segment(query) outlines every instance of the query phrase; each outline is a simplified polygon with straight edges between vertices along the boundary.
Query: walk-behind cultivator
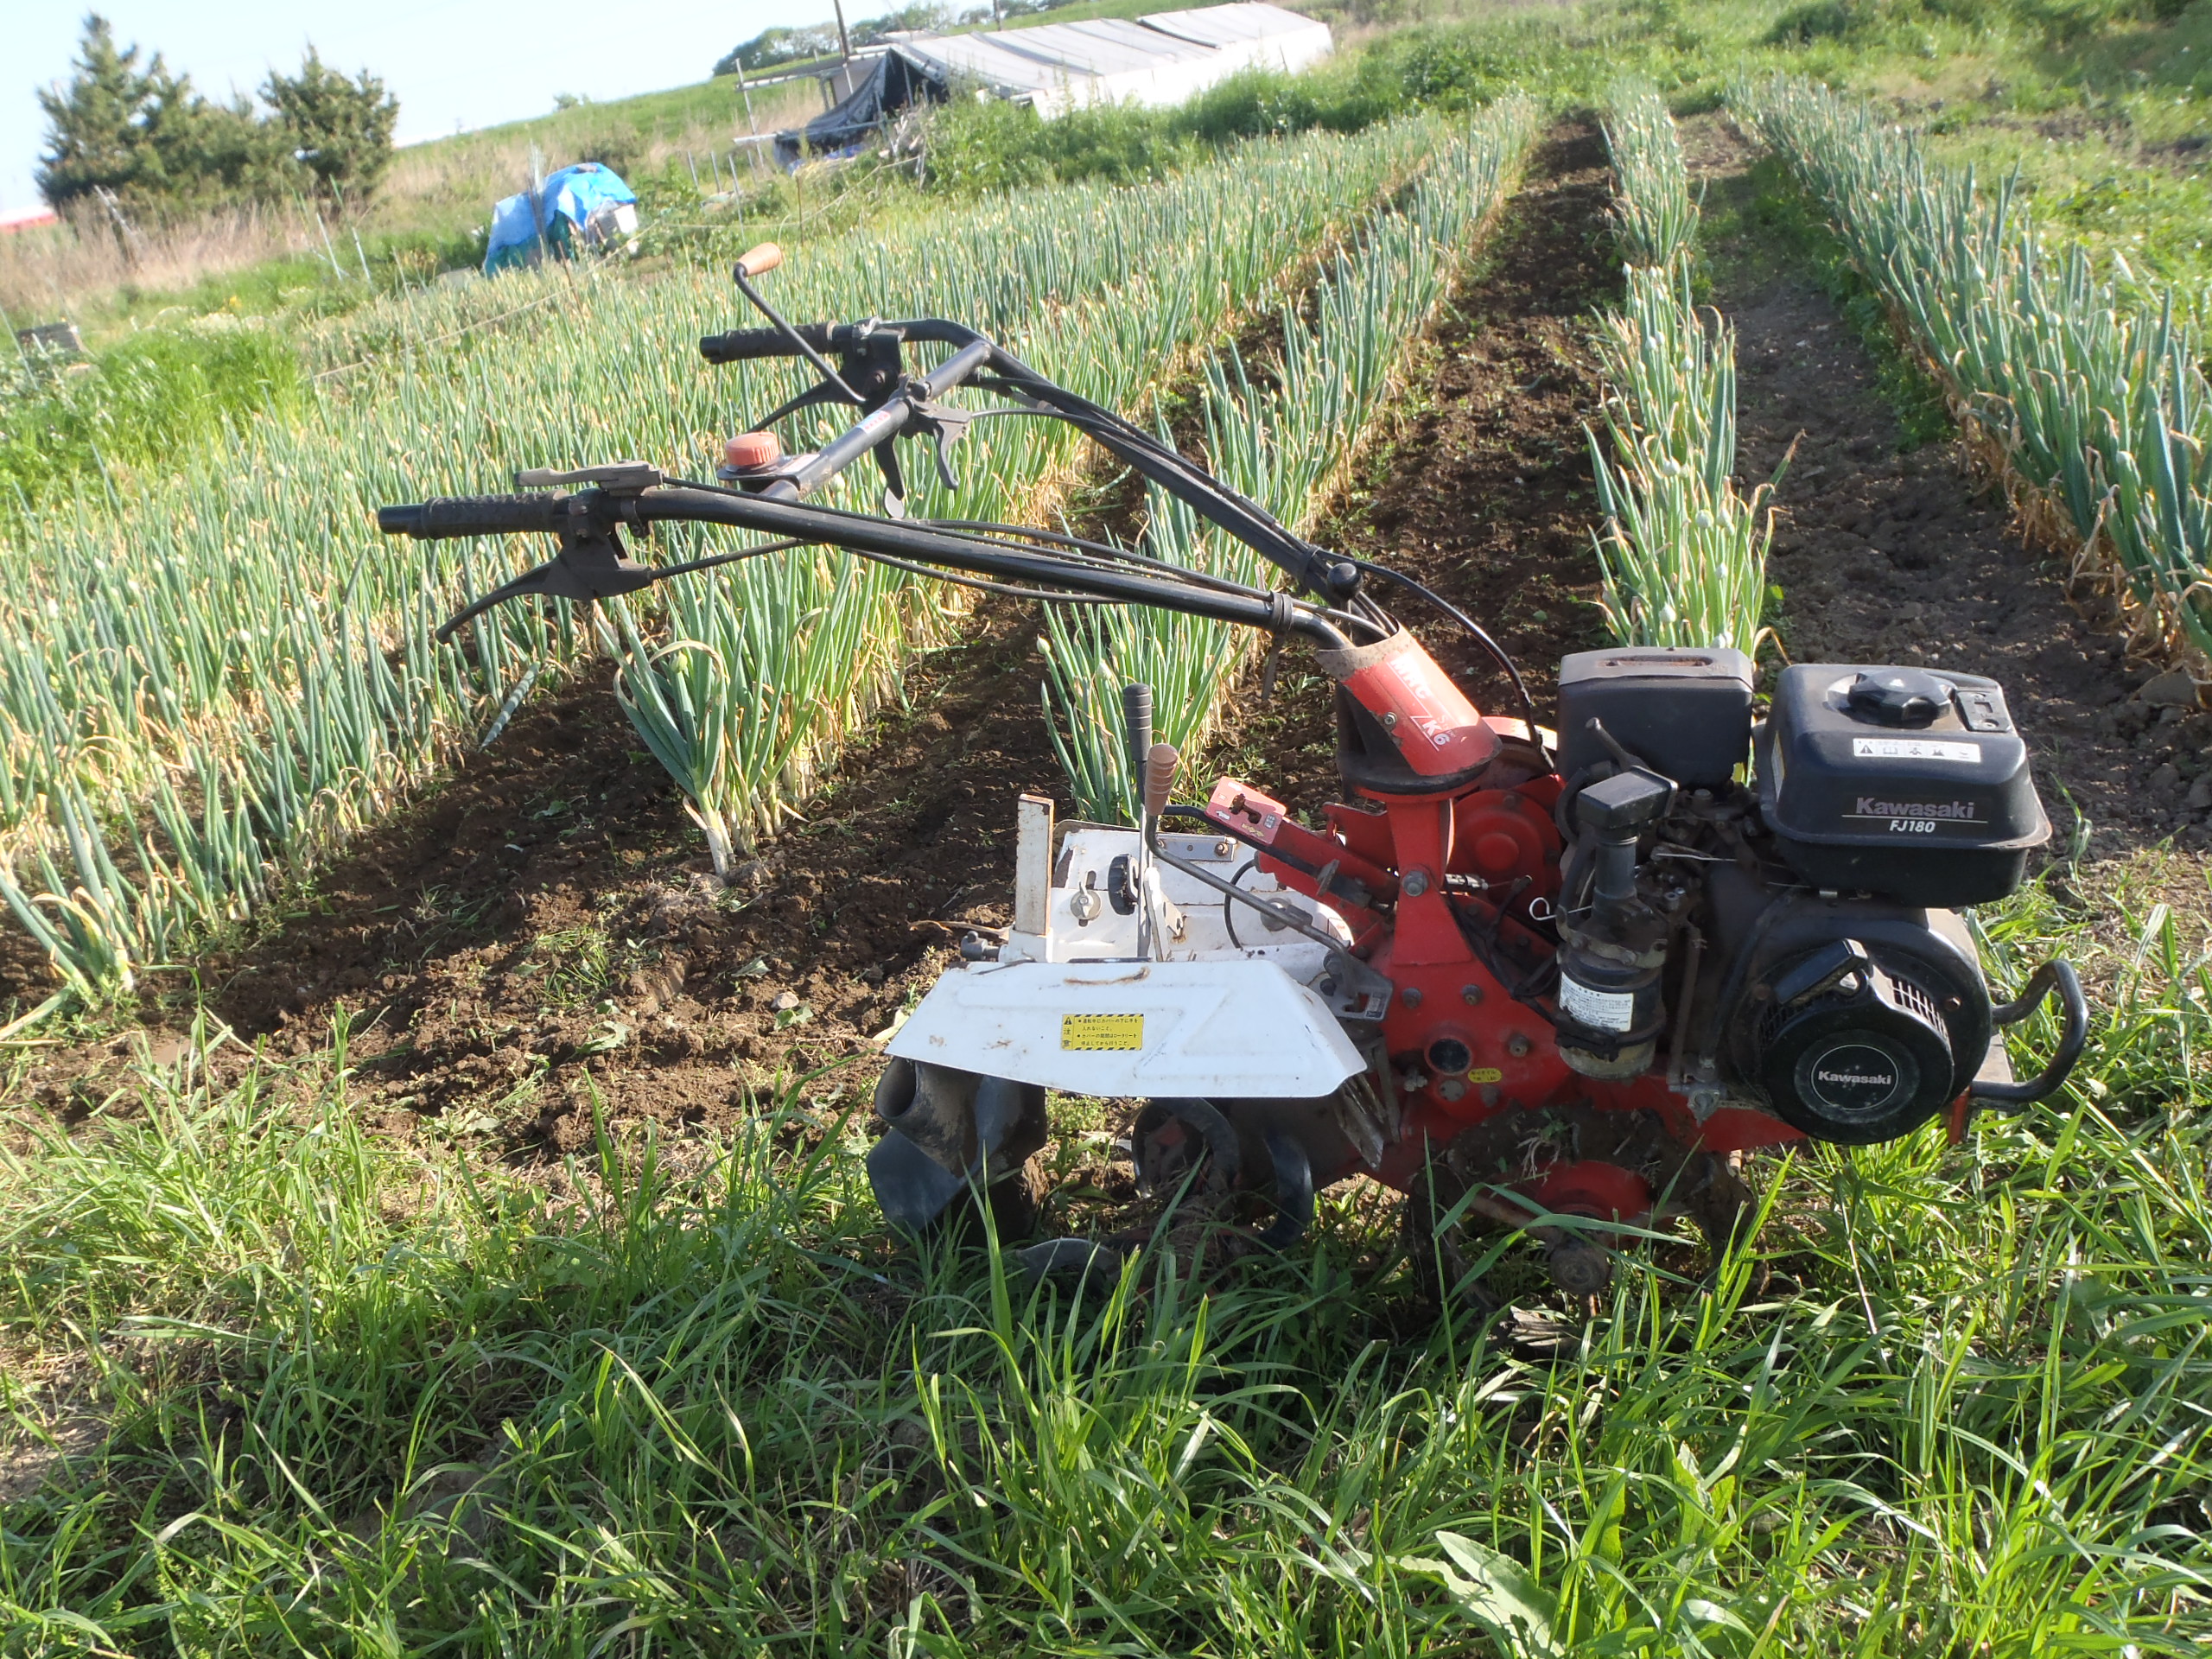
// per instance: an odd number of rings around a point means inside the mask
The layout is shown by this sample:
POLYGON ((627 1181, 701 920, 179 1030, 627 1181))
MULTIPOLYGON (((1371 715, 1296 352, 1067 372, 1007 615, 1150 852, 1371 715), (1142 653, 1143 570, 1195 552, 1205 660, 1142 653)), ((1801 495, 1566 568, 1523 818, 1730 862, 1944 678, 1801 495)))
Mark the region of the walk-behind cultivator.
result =
MULTIPOLYGON (((1135 425, 1046 380, 969 327, 938 320, 791 327, 753 286, 781 257, 772 246, 745 256, 735 280, 773 326, 702 340, 709 360, 803 357, 821 382, 731 442, 715 485, 680 481, 639 462, 518 477, 525 493, 384 508, 381 528, 425 539, 537 531, 558 538, 556 556, 480 600, 445 628, 513 596, 601 599, 702 567, 816 543, 1047 603, 1154 606, 1249 626, 1306 647, 1335 688, 1338 762, 1348 799, 1306 826, 1256 785, 1222 779, 1199 804, 1170 800, 1178 754, 1151 741, 1150 693, 1129 688, 1126 736, 1143 791, 1139 826, 1055 825, 1051 802, 1022 798, 1011 927, 974 938, 893 1037, 874 1106, 884 1126, 868 1166, 888 1220, 922 1230, 975 1191, 1019 1217, 1052 1090, 1135 1102, 1128 1145, 1141 1185, 1247 1217, 1258 1245, 1287 1249, 1307 1224, 1317 1189, 1363 1173, 1408 1193, 1409 1231, 1446 1283, 1461 1278, 1467 1230, 1521 1229, 1544 1245, 1559 1285, 1592 1294, 1609 1277, 1608 1241, 1688 1216, 1719 1247, 1747 1213, 1735 1154, 1807 1139, 1865 1145, 2050 1094, 2082 1052, 2088 1014, 2072 969, 2048 963, 2014 1001, 1994 1007, 1959 908, 2008 894, 2050 831, 2000 687, 1974 676, 1876 664, 1801 664, 1784 671, 1757 723, 1751 663, 1732 650, 1621 650, 1568 657, 1548 731, 1514 664, 1479 625, 1403 575, 1312 545, 1135 425), (1058 418, 1282 569, 1289 588, 1268 592, 1098 543, 1007 525, 908 518, 896 439, 926 437, 944 474, 972 419, 1058 418), (1518 701, 1516 716, 1483 715, 1375 595, 1389 588, 1430 604, 1495 660, 1518 701), (680 565, 632 563, 621 532, 671 520, 734 526, 769 539, 680 565), (2014 1082, 1996 1034, 2056 993, 2064 1034, 2039 1076, 2014 1082), (768 428, 800 406, 842 404, 861 418, 819 451, 786 455, 768 428), (865 454, 882 470, 883 512, 839 512, 807 499, 865 454), (947 401, 963 389, 998 395, 985 410, 947 401), (943 349, 926 371, 906 361, 924 344, 943 349)), ((1052 1239, 1025 1253, 1038 1271, 1086 1268, 1115 1243, 1052 1239)))

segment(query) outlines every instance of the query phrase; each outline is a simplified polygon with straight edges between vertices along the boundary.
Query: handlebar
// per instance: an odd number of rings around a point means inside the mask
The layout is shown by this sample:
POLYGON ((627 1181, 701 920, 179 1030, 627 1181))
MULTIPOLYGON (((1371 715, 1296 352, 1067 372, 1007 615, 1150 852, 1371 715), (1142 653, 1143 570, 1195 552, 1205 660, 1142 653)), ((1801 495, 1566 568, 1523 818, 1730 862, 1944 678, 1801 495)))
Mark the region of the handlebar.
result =
MULTIPOLYGON (((941 319, 912 319, 895 321, 874 320, 836 324, 822 322, 793 325, 791 331, 813 352, 828 354, 859 351, 872 342, 933 343, 961 346, 987 337, 970 327, 941 319)), ((716 364, 772 358, 795 358, 803 354, 782 328, 768 327, 734 330, 702 337, 698 346, 704 359, 716 364)))
MULTIPOLYGON (((919 382, 918 389, 931 400, 985 374, 987 386, 1023 399, 1025 407, 1071 422, 1103 448, 1289 574, 1299 588, 1344 602, 1359 589, 1357 568, 1295 537, 1255 504, 1230 490, 1169 447, 1119 416, 1046 378, 970 326, 938 318, 797 326, 787 334, 780 328, 736 331, 701 340, 702 353, 715 361, 717 351, 756 357, 799 357, 802 340, 808 353, 864 351, 880 342, 944 344, 957 348, 919 382)), ((876 409, 804 466, 760 492, 768 496, 803 495, 912 422, 895 399, 876 409)))
MULTIPOLYGON (((699 351, 707 362, 718 365, 764 359, 802 356, 782 330, 770 327, 742 329, 702 337, 699 342, 699 351)), ((824 354, 853 350, 862 341, 864 325, 798 324, 795 332, 815 351, 824 354)))
MULTIPOLYGON (((631 590, 656 578, 646 568, 617 563, 612 537, 623 527, 674 522, 719 524, 782 537, 778 545, 823 543, 912 568, 935 565, 996 581, 1023 582, 1304 637, 1325 649, 1344 649, 1350 642, 1327 613, 1288 597, 1217 579, 1192 582, 1180 571, 1071 556, 1052 549, 984 538, 939 525, 847 512, 793 499, 670 484, 618 493, 596 488, 546 497, 549 518, 569 537, 607 547, 605 559, 575 574, 573 587, 548 588, 525 576, 509 587, 580 598, 631 590)), ((425 536, 412 525, 430 523, 429 536, 497 532, 454 529, 485 510, 498 517, 513 498, 458 498, 379 510, 379 522, 388 533, 425 536)))
POLYGON ((720 474, 738 489, 683 485, 639 461, 517 474, 523 487, 587 484, 580 492, 443 499, 378 509, 379 531, 423 539, 550 531, 560 542, 556 556, 472 601, 437 631, 440 640, 494 605, 524 595, 592 601, 635 591, 663 578, 801 544, 833 545, 925 575, 964 570, 972 586, 1027 582, 1019 596, 1148 606, 1305 638, 1333 651, 1351 645, 1343 626, 1363 637, 1388 638, 1398 626, 1361 590, 1363 570, 1389 575, 1440 606, 1505 666, 1535 730, 1537 715, 1511 662, 1483 630, 1411 579, 1325 550, 1134 423, 1041 375, 970 326, 942 319, 792 325, 753 285, 785 260, 779 246, 765 242, 743 253, 731 272, 737 289, 774 326, 702 336, 699 351, 710 364, 802 357, 821 378, 760 419, 756 433, 809 406, 841 404, 861 410, 859 420, 817 451, 747 471, 734 463, 720 474), (935 442, 939 479, 957 490, 945 453, 978 417, 1021 414, 1065 421, 1154 486, 1281 569, 1294 583, 1287 593, 1179 568, 1122 549, 1043 531, 964 520, 908 523, 894 439, 919 435, 935 442), (658 519, 725 524, 785 539, 658 569, 633 562, 622 547, 622 527, 642 530, 658 519), (804 499, 846 467, 872 454, 887 484, 883 516, 839 512, 804 499), (911 375, 901 360, 905 346, 920 341, 953 348, 926 374, 911 375), (1012 402, 981 410, 940 401, 962 385, 1000 394, 1012 402))
MULTIPOLYGON (((1041 375, 970 326, 940 319, 789 326, 751 291, 749 252, 737 271, 741 286, 779 326, 706 337, 701 350, 712 361, 808 356, 824 377, 822 385, 779 408, 763 425, 812 403, 851 403, 866 411, 837 437, 727 492, 678 487, 641 461, 518 475, 518 484, 599 486, 574 493, 445 499, 378 509, 379 530, 427 539, 537 531, 557 534, 563 550, 552 563, 511 581, 447 624, 442 636, 488 605, 525 594, 586 600, 634 590, 663 574, 626 559, 619 531, 658 519, 716 523, 849 549, 866 556, 1043 584, 1106 601, 1149 605, 1307 637, 1333 650, 1349 642, 1331 620, 1354 620, 1330 607, 1356 603, 1360 570, 1292 533, 1266 512, 1141 428, 1041 375), (1319 607, 1212 576, 1139 573, 1030 547, 1020 551, 902 522, 801 504, 842 470, 873 453, 896 495, 904 496, 891 444, 899 435, 925 435, 938 443, 939 472, 950 481, 944 450, 981 414, 1044 415, 1069 423, 1121 461, 1290 575, 1298 589, 1320 596, 1319 607), (939 400, 969 385, 1014 398, 997 410, 963 410, 939 400), (903 345, 925 341, 954 348, 926 372, 912 373, 899 363, 903 345), (849 372, 861 363, 866 401, 821 358, 823 352, 845 353, 849 372)), ((1386 621, 1360 601, 1362 630, 1386 621)))
POLYGON ((555 531, 563 514, 562 498, 542 493, 435 499, 415 505, 382 506, 378 511, 378 528, 385 535, 404 534, 423 540, 555 531))

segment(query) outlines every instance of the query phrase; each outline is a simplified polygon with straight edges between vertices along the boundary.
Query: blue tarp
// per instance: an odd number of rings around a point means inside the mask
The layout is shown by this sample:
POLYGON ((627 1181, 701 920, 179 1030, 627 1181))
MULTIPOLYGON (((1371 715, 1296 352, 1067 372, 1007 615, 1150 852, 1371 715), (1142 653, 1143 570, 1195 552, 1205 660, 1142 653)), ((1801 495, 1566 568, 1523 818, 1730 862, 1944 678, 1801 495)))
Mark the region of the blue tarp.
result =
POLYGON ((636 203, 636 195, 616 173, 597 162, 579 162, 548 175, 539 191, 521 193, 499 201, 494 209, 483 269, 487 275, 509 266, 533 263, 546 251, 556 257, 567 257, 595 211, 636 203))

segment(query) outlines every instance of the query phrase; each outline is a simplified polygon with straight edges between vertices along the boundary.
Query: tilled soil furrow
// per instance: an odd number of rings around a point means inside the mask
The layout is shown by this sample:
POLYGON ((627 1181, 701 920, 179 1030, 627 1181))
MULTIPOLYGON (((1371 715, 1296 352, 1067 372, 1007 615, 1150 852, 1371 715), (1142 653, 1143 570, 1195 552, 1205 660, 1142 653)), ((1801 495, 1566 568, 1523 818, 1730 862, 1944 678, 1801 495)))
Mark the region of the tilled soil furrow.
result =
MULTIPOLYGON (((1363 479, 1317 540, 1395 568, 1429 586, 1486 628, 1516 661, 1546 721, 1560 656, 1605 643, 1591 528, 1596 498, 1583 427, 1599 397, 1596 367, 1587 347, 1588 318, 1597 305, 1618 296, 1620 283, 1605 218, 1610 180, 1602 141, 1593 126, 1570 123, 1541 142, 1485 251, 1409 377, 1398 431, 1372 454, 1363 479)), ((1219 746, 1220 765, 1303 811, 1337 798, 1325 684, 1309 677, 1268 709, 1247 702, 1219 746)), ((1374 590, 1488 711, 1518 713, 1509 683, 1476 643, 1414 595, 1378 583, 1374 590)))
POLYGON ((364 1089, 385 1099, 395 1129, 421 1113, 466 1106, 503 1137, 571 1149, 588 1140, 593 1090, 609 1115, 680 1124, 724 1122, 746 1108, 750 1087, 772 1073, 854 1055, 943 964, 962 924, 996 919, 1009 880, 1014 797, 1055 784, 1058 772, 1037 705, 1033 619, 1013 605, 988 602, 969 617, 970 641, 928 656, 908 681, 906 709, 887 711, 851 749, 830 792, 718 893, 674 786, 645 753, 598 675, 563 690, 429 800, 325 875, 315 908, 207 976, 210 1004, 243 1032, 300 1052, 319 1042, 339 1002, 369 1024, 353 1040, 364 1089))
MULTIPOLYGON (((2060 847, 2084 820, 2094 854, 2121 854, 2175 836, 2185 846, 2212 844, 2203 820, 2212 807, 2212 777, 2201 770, 2212 716, 2158 702, 2163 690, 2152 670, 2126 664, 2120 638, 2089 623, 2068 601, 2063 573, 2021 547, 2001 499, 1977 489, 1961 446, 1949 442, 1905 452, 1896 414, 1878 393, 1875 362, 1824 293, 1770 258, 1732 258, 1715 249, 1713 299, 1738 330, 1739 477, 1763 480, 1796 447, 1780 487, 1770 579, 1783 591, 1782 633, 1796 660, 1936 666, 1999 679, 2032 753, 2060 847)), ((1683 137, 1694 173, 1716 203, 1745 192, 1754 153, 1719 117, 1688 123, 1683 137)))

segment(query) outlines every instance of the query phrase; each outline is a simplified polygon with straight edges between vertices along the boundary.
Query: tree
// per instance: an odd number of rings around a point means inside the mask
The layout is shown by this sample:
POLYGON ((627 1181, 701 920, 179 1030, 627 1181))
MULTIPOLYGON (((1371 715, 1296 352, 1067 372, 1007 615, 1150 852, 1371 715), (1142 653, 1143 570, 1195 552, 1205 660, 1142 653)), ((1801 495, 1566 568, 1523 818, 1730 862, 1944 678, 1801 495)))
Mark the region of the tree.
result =
POLYGON ((287 151, 285 137, 274 124, 258 117, 250 99, 239 95, 226 105, 194 98, 181 115, 177 136, 163 150, 169 200, 176 208, 207 207, 287 198, 296 188, 297 166, 287 151))
POLYGON ((159 218, 282 193, 288 164, 268 128, 245 99, 214 105, 197 95, 188 77, 170 74, 158 53, 141 67, 139 46, 118 48, 108 21, 95 13, 87 16, 73 78, 67 87, 38 93, 50 128, 36 177, 41 193, 58 211, 82 205, 104 190, 137 218, 159 218))
POLYGON ((861 21, 851 30, 851 39, 855 45, 875 45, 887 40, 894 33, 938 33, 957 26, 958 16, 953 7, 931 0, 917 0, 878 16, 861 21))
POLYGON ((715 75, 730 74, 740 66, 750 73, 783 63, 835 56, 839 48, 836 30, 826 24, 796 28, 774 26, 733 48, 713 67, 715 75))
POLYGON ((274 122, 298 164, 308 171, 320 193, 356 207, 366 201, 390 162, 398 105, 380 79, 365 69, 353 79, 325 65, 311 45, 299 72, 290 78, 272 73, 260 93, 275 112, 274 122))
POLYGON ((35 175, 38 187, 48 203, 60 211, 103 188, 119 196, 135 193, 158 168, 150 127, 171 117, 186 84, 168 75, 158 54, 142 71, 137 45, 119 50, 108 20, 93 13, 87 16, 72 80, 65 89, 47 88, 36 94, 48 121, 47 144, 35 175))

